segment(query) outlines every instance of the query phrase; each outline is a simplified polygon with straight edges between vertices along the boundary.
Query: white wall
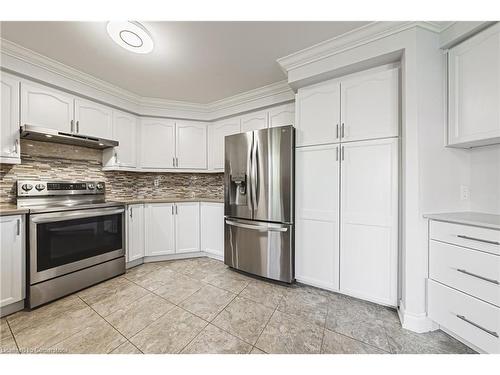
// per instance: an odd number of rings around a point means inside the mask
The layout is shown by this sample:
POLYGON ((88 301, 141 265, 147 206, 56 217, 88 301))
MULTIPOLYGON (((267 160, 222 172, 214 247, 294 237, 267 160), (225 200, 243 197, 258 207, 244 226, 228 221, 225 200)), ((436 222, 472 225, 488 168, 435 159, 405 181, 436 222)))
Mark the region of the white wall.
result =
POLYGON ((471 210, 496 214, 500 214, 500 145, 483 147, 467 150, 470 155, 470 182, 471 210))

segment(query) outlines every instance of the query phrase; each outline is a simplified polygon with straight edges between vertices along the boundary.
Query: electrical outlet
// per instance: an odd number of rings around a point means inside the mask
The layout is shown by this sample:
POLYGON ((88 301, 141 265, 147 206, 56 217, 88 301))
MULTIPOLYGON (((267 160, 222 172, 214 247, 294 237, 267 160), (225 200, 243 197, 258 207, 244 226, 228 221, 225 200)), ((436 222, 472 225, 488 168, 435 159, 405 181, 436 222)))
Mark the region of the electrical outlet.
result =
POLYGON ((468 201, 470 198, 470 191, 469 186, 465 185, 461 185, 460 188, 460 199, 463 201, 468 201))
POLYGON ((156 177, 153 182, 155 188, 158 188, 160 184, 160 178, 158 177, 156 177))

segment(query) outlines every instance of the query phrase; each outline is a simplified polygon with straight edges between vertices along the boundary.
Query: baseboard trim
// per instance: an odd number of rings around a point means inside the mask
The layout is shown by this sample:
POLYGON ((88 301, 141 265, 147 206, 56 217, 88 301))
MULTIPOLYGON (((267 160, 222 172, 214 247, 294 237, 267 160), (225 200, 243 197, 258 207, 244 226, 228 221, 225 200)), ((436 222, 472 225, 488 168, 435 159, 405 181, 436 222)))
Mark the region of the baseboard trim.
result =
POLYGON ((6 306, 0 308, 0 317, 2 318, 8 315, 10 315, 16 312, 23 310, 25 306, 25 301, 23 298, 23 300, 16 302, 6 306))
POLYGON ((398 310, 398 314, 403 328, 418 333, 423 333, 433 331, 439 329, 439 325, 433 321, 428 317, 426 313, 419 313, 417 314, 406 311, 404 304, 401 300, 398 310))

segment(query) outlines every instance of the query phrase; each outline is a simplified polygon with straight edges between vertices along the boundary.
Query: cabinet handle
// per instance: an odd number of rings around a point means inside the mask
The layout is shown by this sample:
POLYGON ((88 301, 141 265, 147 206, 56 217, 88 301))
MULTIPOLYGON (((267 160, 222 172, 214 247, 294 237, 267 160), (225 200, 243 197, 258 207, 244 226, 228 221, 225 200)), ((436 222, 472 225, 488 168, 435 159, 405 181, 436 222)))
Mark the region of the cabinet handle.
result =
POLYGON ((492 279, 479 275, 472 273, 464 269, 457 269, 457 271, 470 276, 486 281, 497 285, 500 285, 500 282, 497 280, 492 279))
POLYGON ((344 138, 344 123, 342 123, 341 128, 341 138, 344 138))
POLYGON ((18 219, 17 222, 17 236, 20 236, 21 232, 21 219, 18 219))
POLYGON ((130 218, 133 218, 133 209, 131 206, 130 211, 130 218))
POLYGON ((76 132, 79 133, 79 121, 76 121, 76 132))
POLYGON ((171 209, 171 214, 174 215, 174 204, 172 204, 171 209))
POLYGON ((339 137, 339 125, 337 122, 336 127, 336 139, 340 138, 339 137))
POLYGON ((456 317, 485 332, 497 338, 499 338, 499 336, 497 332, 487 329, 472 321, 468 319, 465 316, 457 314, 456 313, 456 317))
POLYGON ((175 166, 175 157, 172 158, 173 166, 174 168, 175 166))
POLYGON ((176 203, 175 205, 175 213, 177 216, 178 212, 178 207, 176 203))
POLYGON ((339 159, 339 148, 337 145, 336 150, 336 161, 340 160, 339 159))
POLYGON ((114 154, 115 164, 118 164, 118 153, 115 149, 114 154))
POLYGON ((74 133, 74 120, 71 120, 70 124, 71 122, 71 133, 74 133))
POLYGON ((342 146, 341 149, 341 160, 344 161, 344 146, 342 146))
POLYGON ((495 241, 487 240, 471 237, 464 235, 457 235, 457 237, 464 239, 476 241, 495 245, 500 246, 500 242, 495 241))
POLYGON ((176 166, 177 168, 179 164, 178 159, 176 156, 175 160, 176 158, 176 166))

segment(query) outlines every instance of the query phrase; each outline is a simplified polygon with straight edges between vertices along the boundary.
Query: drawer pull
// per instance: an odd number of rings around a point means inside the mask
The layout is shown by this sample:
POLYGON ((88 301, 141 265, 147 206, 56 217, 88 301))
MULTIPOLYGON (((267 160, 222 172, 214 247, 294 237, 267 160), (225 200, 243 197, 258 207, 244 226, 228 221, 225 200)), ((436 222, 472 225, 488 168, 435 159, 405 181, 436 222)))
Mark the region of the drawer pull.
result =
POLYGON ((470 276, 475 277, 482 280, 498 285, 500 285, 500 282, 497 280, 492 279, 481 276, 470 272, 464 269, 457 269, 457 271, 470 276))
POLYGON ((499 336, 497 332, 490 330, 487 329, 468 319, 465 316, 456 314, 456 317, 485 332, 497 338, 499 338, 499 336))
POLYGON ((457 235, 457 237, 468 240, 471 240, 495 245, 500 246, 500 242, 488 240, 480 239, 472 237, 471 237, 464 235, 457 235))

